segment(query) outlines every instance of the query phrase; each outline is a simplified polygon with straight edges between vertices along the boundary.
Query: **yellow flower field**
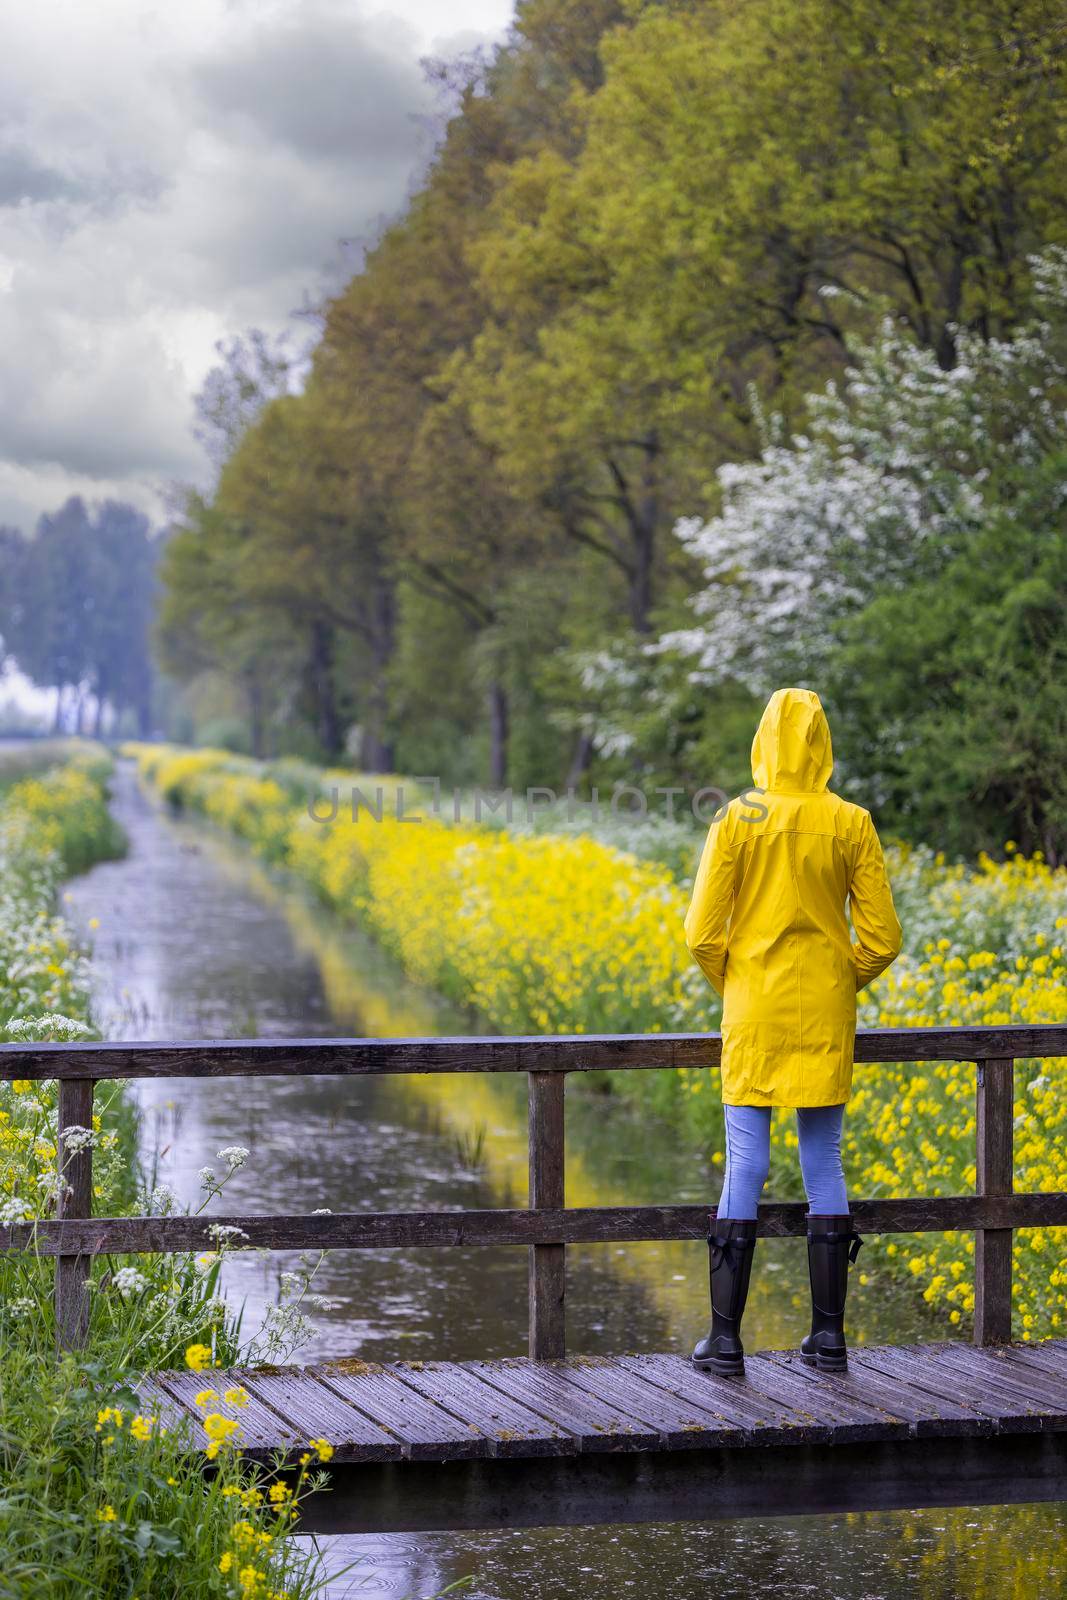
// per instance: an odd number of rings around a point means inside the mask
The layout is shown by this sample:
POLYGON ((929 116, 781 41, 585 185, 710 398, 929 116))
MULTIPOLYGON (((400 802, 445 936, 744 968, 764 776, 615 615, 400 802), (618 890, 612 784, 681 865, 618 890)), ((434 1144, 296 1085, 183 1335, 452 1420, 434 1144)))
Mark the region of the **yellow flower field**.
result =
MULTIPOLYGON (((716 1027, 719 1005, 688 956, 681 928, 689 889, 670 869, 587 834, 524 834, 429 819, 416 824, 339 814, 332 822, 311 820, 307 774, 222 753, 135 746, 143 776, 178 805, 198 810, 310 881, 334 908, 365 923, 414 977, 473 1009, 500 1032, 699 1031, 716 1027)), ((860 1025, 906 1027, 1066 1021, 1067 872, 1016 854, 1009 841, 1005 860, 950 865, 932 851, 890 845, 887 858, 906 938, 905 955, 861 995, 860 1025)), ((846 1125, 846 1160, 853 1191, 866 1197, 964 1193, 974 1184, 974 1067, 968 1063, 859 1066, 846 1125)), ((1021 1190, 1067 1189, 1067 1069, 1057 1060, 1021 1062, 1016 1071, 1016 1186, 1021 1190)), ((972 1239, 964 1234, 870 1241, 868 1255, 906 1273, 929 1304, 954 1324, 965 1324, 973 1309, 972 1239)), ((1016 1235, 1015 1330, 1023 1338, 1061 1331, 1067 1311, 1067 1268, 1060 1270, 1061 1232, 1034 1229, 1016 1235)), ((722 1144, 717 1076, 710 1070, 621 1075, 619 1087, 690 1129, 715 1153, 722 1144)), ((774 1119, 774 1192, 799 1194, 793 1119, 782 1112, 774 1119)), ((359 782, 350 774, 319 774, 320 794, 330 778, 359 782)))

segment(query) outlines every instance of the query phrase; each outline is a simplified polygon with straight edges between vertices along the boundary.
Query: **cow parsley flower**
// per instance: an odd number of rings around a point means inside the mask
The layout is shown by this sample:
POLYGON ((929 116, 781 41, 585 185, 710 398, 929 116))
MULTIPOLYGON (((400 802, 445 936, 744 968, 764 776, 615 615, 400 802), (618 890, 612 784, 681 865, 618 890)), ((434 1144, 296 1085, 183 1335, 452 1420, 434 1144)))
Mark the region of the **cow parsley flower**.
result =
POLYGON ((149 1280, 138 1268, 130 1266, 123 1266, 116 1271, 112 1279, 112 1285, 121 1295, 140 1293, 148 1287, 149 1280))
POLYGON ((217 1152, 217 1158, 227 1164, 228 1171, 232 1173, 241 1167, 247 1162, 250 1152, 245 1148, 234 1144, 217 1152))

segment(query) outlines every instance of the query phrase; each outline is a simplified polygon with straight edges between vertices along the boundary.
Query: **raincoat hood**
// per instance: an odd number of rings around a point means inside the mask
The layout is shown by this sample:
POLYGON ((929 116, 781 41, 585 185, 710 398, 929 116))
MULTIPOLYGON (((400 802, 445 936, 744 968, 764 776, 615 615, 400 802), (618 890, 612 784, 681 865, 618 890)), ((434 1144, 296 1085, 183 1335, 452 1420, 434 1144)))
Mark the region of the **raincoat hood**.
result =
POLYGON ((785 687, 774 692, 765 709, 751 746, 751 763, 754 782, 761 790, 822 792, 826 789, 833 767, 833 758, 830 729, 818 695, 811 690, 785 687))

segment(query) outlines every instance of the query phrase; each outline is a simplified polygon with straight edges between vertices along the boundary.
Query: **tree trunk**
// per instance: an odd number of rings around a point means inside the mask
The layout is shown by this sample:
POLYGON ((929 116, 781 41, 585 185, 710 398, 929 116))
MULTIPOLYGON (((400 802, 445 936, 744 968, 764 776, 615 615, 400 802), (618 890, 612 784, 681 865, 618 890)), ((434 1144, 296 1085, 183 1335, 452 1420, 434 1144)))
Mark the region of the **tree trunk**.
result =
POLYGON ((644 446, 640 487, 631 524, 633 563, 629 597, 631 621, 636 632, 643 634, 651 632, 652 583, 656 536, 660 507, 658 467, 659 445, 656 434, 650 434, 644 446))
POLYGON ((53 734, 59 734, 63 726, 63 703, 65 684, 61 683, 56 686, 56 697, 53 717, 52 730, 53 734))
POLYGON ((248 693, 250 731, 253 756, 257 759, 265 759, 265 746, 262 690, 255 672, 249 678, 247 687, 248 693))
POLYGON ((392 772, 395 764, 395 747, 389 724, 389 675, 396 644, 396 606, 394 585, 388 577, 379 577, 375 587, 371 639, 371 683, 368 696, 366 725, 361 744, 363 770, 370 772, 392 772))
POLYGON ((593 748, 592 734, 589 730, 581 729, 578 734, 566 782, 567 787, 571 789, 576 788, 589 765, 593 748))
POLYGON ((334 674, 334 631, 330 624, 317 618, 311 626, 310 676, 316 723, 316 732, 324 750, 331 758, 340 755, 343 741, 334 674))
POLYGON ((490 757, 489 784, 493 787, 503 787, 506 782, 508 759, 508 741, 509 737, 507 692, 502 683, 495 679, 489 689, 490 757))

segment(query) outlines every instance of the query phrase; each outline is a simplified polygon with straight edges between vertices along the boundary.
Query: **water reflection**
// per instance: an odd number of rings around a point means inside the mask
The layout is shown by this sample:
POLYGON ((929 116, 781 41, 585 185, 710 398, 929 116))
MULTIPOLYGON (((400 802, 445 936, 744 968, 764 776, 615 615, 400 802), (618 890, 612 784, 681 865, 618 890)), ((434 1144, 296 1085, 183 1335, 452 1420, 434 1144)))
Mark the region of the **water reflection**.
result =
MULTIPOLYGON (((196 824, 165 818, 122 766, 116 782, 116 808, 130 838, 130 854, 70 884, 71 912, 85 930, 94 916, 94 1010, 107 1038, 360 1034, 398 1036, 472 1031, 470 1020, 405 981, 377 947, 229 843, 196 824)), ((997 1545, 987 1555, 1009 1593, 1025 1598, 1057 1592, 1038 1579, 1043 1552, 1060 1545, 1060 1512, 1043 1508, 992 1513, 950 1513, 680 1527, 331 1540, 337 1569, 359 1556, 360 1567, 336 1585, 335 1595, 425 1596, 471 1572, 482 1600, 634 1593, 690 1599, 713 1585, 719 1594, 833 1595, 845 1600, 892 1600, 914 1593, 916 1571, 924 1569, 924 1593, 950 1600, 978 1589, 953 1586, 975 1529, 997 1545)), ((253 1154, 216 1208, 235 1212, 434 1208, 523 1204, 526 1196, 525 1083, 502 1076, 164 1081, 139 1085, 147 1148, 160 1150, 159 1175, 188 1200, 199 1197, 198 1171, 226 1144, 243 1143, 253 1154)), ((366 1357, 504 1355, 523 1350, 526 1313, 525 1251, 514 1249, 333 1252, 326 1260, 316 1285, 338 1305, 315 1316, 315 1335, 301 1358, 359 1352, 366 1357)), ((706 1251, 700 1243, 575 1247, 569 1254, 569 1337, 573 1349, 685 1348, 707 1316, 706 1251)), ((568 1199, 574 1205, 698 1200, 716 1188, 702 1160, 619 1104, 572 1079, 568 1089, 568 1199)), ((802 1328, 806 1289, 802 1252, 792 1240, 762 1245, 746 1329, 753 1347, 789 1344, 802 1328)), ((853 1300, 852 1329, 869 1340, 918 1336, 921 1312, 886 1286, 871 1285, 853 1300)), ((227 1290, 246 1305, 246 1327, 256 1326, 290 1257, 237 1256, 228 1269, 227 1290)))

